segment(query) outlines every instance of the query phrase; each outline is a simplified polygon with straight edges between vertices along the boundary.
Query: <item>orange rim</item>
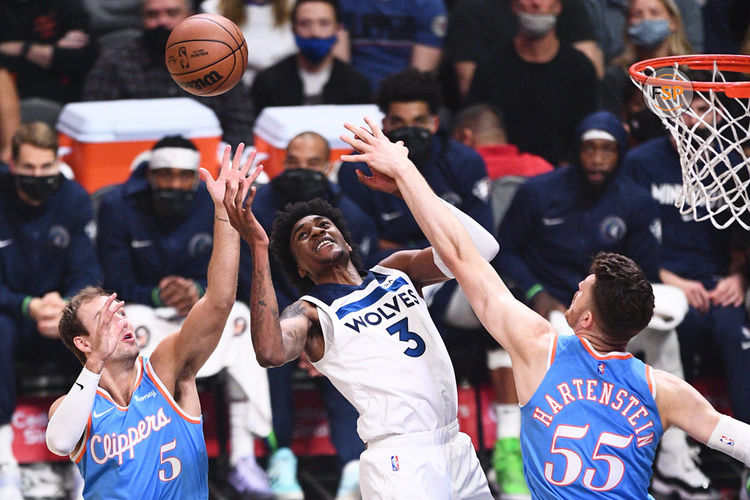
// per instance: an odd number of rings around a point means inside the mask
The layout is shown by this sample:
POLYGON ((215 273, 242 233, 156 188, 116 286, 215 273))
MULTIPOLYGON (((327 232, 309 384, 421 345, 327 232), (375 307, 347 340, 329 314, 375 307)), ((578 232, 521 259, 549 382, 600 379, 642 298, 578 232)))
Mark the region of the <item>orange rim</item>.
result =
MULTIPOLYGON (((721 54, 699 54, 695 55, 672 56, 648 59, 634 63, 629 69, 630 77, 639 82, 644 84, 648 78, 650 84, 664 86, 674 85, 674 80, 650 77, 643 72, 648 68, 657 69, 671 66, 676 63, 692 70, 705 70, 712 71, 716 65, 717 70, 741 73, 750 73, 750 56, 721 54)), ((740 82, 702 82, 691 81, 692 90, 705 91, 713 90, 723 93, 732 98, 750 98, 750 81, 740 82)))

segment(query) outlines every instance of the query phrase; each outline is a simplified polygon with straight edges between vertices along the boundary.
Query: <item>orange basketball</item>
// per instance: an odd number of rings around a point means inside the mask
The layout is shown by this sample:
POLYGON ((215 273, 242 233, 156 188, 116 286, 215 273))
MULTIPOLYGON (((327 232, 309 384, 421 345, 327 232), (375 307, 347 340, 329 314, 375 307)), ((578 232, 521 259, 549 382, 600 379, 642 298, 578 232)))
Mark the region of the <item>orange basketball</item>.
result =
POLYGON ((186 91, 199 96, 216 96, 228 91, 238 83, 246 70, 248 58, 248 49, 242 32, 232 21, 219 15, 209 14, 198 14, 185 19, 172 30, 166 46, 166 66, 173 80, 186 91))

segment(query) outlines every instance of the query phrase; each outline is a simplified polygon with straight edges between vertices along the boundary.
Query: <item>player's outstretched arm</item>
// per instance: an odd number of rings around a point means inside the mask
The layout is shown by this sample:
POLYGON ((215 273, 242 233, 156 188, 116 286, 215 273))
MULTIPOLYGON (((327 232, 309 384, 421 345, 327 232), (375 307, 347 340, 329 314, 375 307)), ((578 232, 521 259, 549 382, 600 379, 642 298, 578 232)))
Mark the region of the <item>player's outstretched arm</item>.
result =
POLYGON ((750 467, 750 425, 718 412, 696 389, 682 379, 661 370, 655 370, 656 386, 656 401, 664 429, 673 425, 683 430, 695 439, 740 461, 750 467))
POLYGON ((200 177, 205 183, 214 203, 215 212, 213 249, 208 268, 206 292, 189 312, 180 330, 161 341, 150 358, 154 369, 169 389, 173 383, 193 378, 215 349, 223 332, 226 321, 235 301, 237 284, 239 260, 239 236, 230 223, 225 206, 225 200, 243 199, 259 171, 247 176, 255 155, 250 155, 243 166, 241 162, 244 145, 240 143, 232 160, 230 146, 225 149, 218 178, 214 180, 206 169, 200 168, 200 177))
POLYGON ((253 262, 250 299, 251 321, 251 335, 254 349, 258 363, 264 367, 279 366, 299 356, 305 347, 307 340, 307 334, 314 322, 310 319, 317 314, 309 304, 299 301, 288 306, 280 316, 275 292, 271 277, 269 250, 269 240, 262 226, 255 217, 252 211, 252 205, 257 188, 251 187, 250 195, 245 203, 238 203, 228 200, 225 204, 229 220, 232 225, 249 245, 253 262))
POLYGON ((491 266, 477 250, 465 229, 431 189, 407 155, 409 151, 400 143, 392 144, 372 120, 366 119, 371 131, 349 124, 344 126, 356 136, 341 138, 363 154, 342 156, 343 161, 365 161, 370 168, 394 179, 400 192, 422 230, 445 264, 456 278, 470 301, 478 317, 490 334, 508 350, 513 359, 514 367, 525 373, 530 367, 534 372, 517 378, 520 399, 532 394, 546 371, 546 353, 549 346, 549 340, 554 331, 548 322, 516 300, 491 266))

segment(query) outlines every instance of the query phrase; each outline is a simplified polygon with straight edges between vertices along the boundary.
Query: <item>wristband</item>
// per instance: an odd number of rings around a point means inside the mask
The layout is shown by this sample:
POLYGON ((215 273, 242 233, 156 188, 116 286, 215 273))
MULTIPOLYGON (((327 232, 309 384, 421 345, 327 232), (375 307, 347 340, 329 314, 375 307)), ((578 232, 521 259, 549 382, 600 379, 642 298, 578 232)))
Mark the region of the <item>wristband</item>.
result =
POLYGON ((152 301, 156 307, 163 307, 164 305, 160 297, 160 291, 158 287, 154 287, 151 293, 151 297, 152 301))
POLYGON ((537 283, 531 287, 527 290, 526 295, 527 300, 531 300, 534 296, 543 290, 544 288, 541 284, 537 283))
POLYGON ((24 317, 30 317, 29 308, 30 302, 35 298, 29 295, 25 297, 23 301, 21 307, 21 311, 24 317))

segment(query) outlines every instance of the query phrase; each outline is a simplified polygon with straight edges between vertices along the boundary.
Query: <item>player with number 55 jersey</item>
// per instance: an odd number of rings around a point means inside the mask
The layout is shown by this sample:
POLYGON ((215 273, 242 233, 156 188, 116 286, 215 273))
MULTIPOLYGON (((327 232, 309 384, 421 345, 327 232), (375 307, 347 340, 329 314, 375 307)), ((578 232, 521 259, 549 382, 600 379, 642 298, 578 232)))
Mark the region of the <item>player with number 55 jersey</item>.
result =
POLYGON ((148 359, 141 357, 132 325, 125 315, 123 302, 116 300, 116 293, 109 294, 96 287, 86 287, 65 306, 59 328, 61 339, 85 367, 69 392, 52 404, 46 435, 48 449, 59 455, 69 455, 78 466, 84 480, 84 499, 208 499, 207 454, 203 436, 200 404, 195 375, 216 348, 235 300, 239 261, 239 236, 229 223, 225 202, 241 203, 249 191, 261 168, 248 176, 254 154, 241 166, 243 147, 240 143, 232 161, 228 145, 225 150, 219 175, 216 180, 203 168, 200 172, 214 203, 214 246, 208 269, 208 283, 205 294, 190 310, 180 330, 162 340, 148 359))
MULTIPOLYGON (((249 207, 227 207, 230 220, 250 246, 254 264, 251 291, 251 331, 257 358, 262 366, 279 366, 298 357, 303 351, 314 365, 359 412, 358 433, 368 446, 360 459, 360 487, 363 498, 456 499, 492 499, 489 488, 469 437, 457 431, 457 391, 453 369, 446 349, 421 297, 422 287, 447 280, 450 276, 432 249, 400 251, 389 256, 369 271, 364 270, 340 211, 318 198, 291 204, 276 215, 270 241, 249 207), (269 266, 269 244, 289 279, 304 295, 279 314, 269 266)), ((497 242, 480 225, 453 208, 489 260, 497 253, 497 242)), ((377 187, 388 190, 388 181, 377 187)))

